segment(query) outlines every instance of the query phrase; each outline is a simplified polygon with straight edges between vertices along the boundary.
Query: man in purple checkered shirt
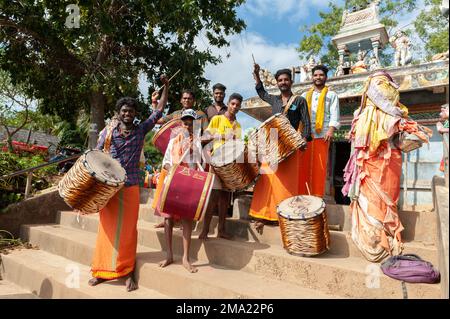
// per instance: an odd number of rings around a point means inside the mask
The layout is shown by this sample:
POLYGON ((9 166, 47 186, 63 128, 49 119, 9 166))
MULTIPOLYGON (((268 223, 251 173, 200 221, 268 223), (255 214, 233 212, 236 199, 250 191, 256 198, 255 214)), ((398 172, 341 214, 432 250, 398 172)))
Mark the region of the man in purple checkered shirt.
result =
POLYGON ((148 119, 139 125, 134 125, 137 103, 135 99, 128 97, 120 98, 116 104, 118 112, 117 119, 113 120, 101 134, 97 147, 103 150, 107 136, 111 136, 110 151, 111 156, 119 161, 126 171, 128 177, 124 186, 109 200, 107 205, 100 211, 99 216, 100 222, 91 270, 93 276, 89 281, 89 285, 94 286, 108 280, 112 280, 124 277, 127 291, 131 291, 138 288, 134 278, 137 242, 137 225, 139 209, 139 182, 138 177, 140 156, 144 143, 145 136, 154 126, 158 119, 160 119, 168 98, 168 79, 162 75, 161 80, 165 86, 157 108, 148 119))

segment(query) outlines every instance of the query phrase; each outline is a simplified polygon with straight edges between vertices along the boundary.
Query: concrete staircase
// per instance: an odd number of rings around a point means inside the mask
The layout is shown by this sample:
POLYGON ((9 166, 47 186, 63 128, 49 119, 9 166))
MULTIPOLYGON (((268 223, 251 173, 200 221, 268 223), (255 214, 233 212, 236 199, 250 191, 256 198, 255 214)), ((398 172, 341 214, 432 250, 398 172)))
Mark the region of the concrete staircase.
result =
MULTIPOLYGON (((340 231, 331 231, 331 250, 319 256, 306 258, 289 255, 282 247, 279 228, 266 226, 262 234, 257 233, 250 221, 232 218, 227 221, 227 231, 235 237, 232 241, 213 237, 217 230, 217 218, 213 219, 210 230, 211 239, 204 242, 197 239, 203 225, 197 225, 193 233, 191 256, 199 270, 196 274, 188 273, 179 262, 182 251, 182 235, 180 229, 175 229, 173 242, 176 263, 166 268, 160 268, 157 263, 164 259, 165 242, 163 229, 157 229, 153 226, 160 221, 146 203, 151 199, 143 193, 138 224, 138 248, 136 272, 140 289, 127 294, 121 280, 105 283, 91 288, 87 284, 98 224, 98 215, 79 216, 71 211, 59 212, 56 224, 34 225, 22 225, 21 238, 39 247, 39 250, 18 250, 2 256, 2 266, 3 278, 37 296, 45 298, 343 298, 402 298, 401 283, 382 274, 378 264, 373 264, 365 260, 354 245, 350 237, 350 215, 346 206, 326 205, 330 224, 339 225, 340 231)), ((436 247, 436 218, 433 212, 412 212, 404 211, 399 214, 406 229, 403 233, 405 244, 405 253, 415 253, 438 266, 438 255, 436 247)), ((441 285, 407 284, 408 298, 441 298, 441 285)))

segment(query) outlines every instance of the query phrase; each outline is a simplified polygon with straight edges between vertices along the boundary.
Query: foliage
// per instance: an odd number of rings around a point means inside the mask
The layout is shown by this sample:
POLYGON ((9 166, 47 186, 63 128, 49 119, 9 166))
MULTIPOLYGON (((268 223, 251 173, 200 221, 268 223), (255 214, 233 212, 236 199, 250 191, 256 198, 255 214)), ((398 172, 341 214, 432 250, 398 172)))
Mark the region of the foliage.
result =
MULTIPOLYGON (((214 56, 209 48, 201 49, 194 44, 200 39, 209 46, 223 47, 228 45, 227 36, 241 32, 246 24, 236 16, 236 9, 244 0, 207 0, 203 1, 183 0, 125 1, 117 0, 95 1, 38 1, 0 0, 0 68, 10 72, 13 84, 26 83, 27 92, 41 101, 41 111, 50 114, 56 114, 66 121, 74 122, 79 110, 84 109, 97 130, 103 129, 105 114, 111 116, 116 99, 125 95, 135 97, 144 102, 138 90, 138 78, 143 73, 151 83, 150 91, 160 84, 155 80, 162 73, 173 74, 180 68, 180 74, 172 81, 170 98, 173 105, 179 99, 179 94, 183 88, 192 88, 201 101, 206 95, 208 80, 202 76, 206 63, 217 63, 221 58, 214 56), (73 28, 67 27, 66 22, 75 22, 66 10, 66 6, 73 3, 79 6, 80 12, 80 26, 73 28)), ((96 138, 90 134, 90 144, 96 138)))
MULTIPOLYGON (((340 28, 344 8, 351 8, 355 6, 363 7, 367 5, 367 1, 363 0, 346 0, 344 6, 332 3, 330 3, 328 12, 318 12, 321 19, 318 23, 305 26, 301 29, 306 33, 301 40, 298 49, 299 54, 301 59, 306 59, 312 55, 320 55, 321 62, 333 69, 336 69, 339 59, 337 50, 330 39, 337 34, 340 28)), ((408 13, 416 8, 416 0, 381 0, 379 11, 382 23, 388 28, 388 32, 398 25, 398 14, 408 13)), ((380 57, 383 63, 389 62, 383 59, 389 58, 380 53, 380 57)))
POLYGON ((144 145, 144 153, 146 160, 151 166, 155 168, 161 165, 164 156, 151 142, 151 140, 155 133, 155 131, 151 131, 146 135, 144 145))
MULTIPOLYGON (((46 162, 44 158, 40 155, 33 155, 25 153, 21 154, 17 154, 6 152, 0 152, 0 176, 10 174, 14 172, 28 168, 34 167, 46 162)), ((17 176, 4 180, 0 180, 0 209, 5 208, 8 204, 22 200, 26 184, 26 175, 25 174, 17 176)), ((57 173, 56 166, 48 166, 33 172, 32 187, 33 190, 39 190, 47 188, 49 185, 49 181, 48 177, 57 173)))
POLYGON ((449 17, 441 15, 440 8, 441 0, 425 0, 425 4, 428 6, 426 10, 422 11, 418 16, 414 23, 414 25, 418 35, 425 44, 425 49, 429 58, 434 54, 440 53, 448 50, 449 42, 449 17))

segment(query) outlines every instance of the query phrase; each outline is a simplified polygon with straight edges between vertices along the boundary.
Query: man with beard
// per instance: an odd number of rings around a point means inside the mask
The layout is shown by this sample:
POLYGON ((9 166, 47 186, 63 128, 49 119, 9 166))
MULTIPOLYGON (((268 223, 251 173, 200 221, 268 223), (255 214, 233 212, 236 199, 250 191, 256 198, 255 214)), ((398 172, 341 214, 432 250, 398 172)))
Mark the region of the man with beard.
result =
POLYGON ((227 109, 227 107, 223 101, 224 101, 226 88, 223 84, 219 83, 216 83, 213 87, 213 94, 214 104, 211 105, 204 110, 207 115, 208 120, 211 121, 212 117, 216 116, 217 115, 221 115, 225 113, 227 109))
MULTIPOLYGON (((306 186, 306 173, 300 165, 303 155, 303 150, 297 150, 285 160, 278 164, 276 171, 264 162, 261 168, 262 172, 254 188, 254 194, 250 208, 249 215, 257 219, 256 226, 257 231, 261 232, 265 222, 277 223, 278 219, 276 207, 281 201, 287 198, 304 193, 306 186)), ((306 101, 303 97, 294 95, 291 90, 292 84, 292 75, 290 69, 284 69, 277 71, 275 76, 281 95, 272 95, 266 92, 261 81, 259 73, 261 67, 255 63, 253 73, 256 83, 256 90, 260 98, 270 104, 272 108, 272 114, 283 113, 286 115, 294 129, 301 131, 302 137, 308 142, 311 138, 311 126, 306 101)))
POLYGON ((329 90, 326 85, 328 69, 322 65, 317 65, 312 69, 313 85, 309 90, 301 95, 306 99, 308 105, 309 115, 311 119, 312 141, 308 143, 302 166, 307 172, 311 172, 308 178, 309 187, 312 195, 323 197, 325 190, 325 186, 327 171, 327 165, 329 145, 333 138, 334 132, 340 127, 339 118, 339 100, 337 94, 333 91, 329 90))
POLYGON ((113 158, 117 159, 126 171, 127 178, 124 186, 109 200, 107 205, 99 212, 100 221, 91 270, 92 277, 87 284, 94 286, 106 281, 124 277, 127 291, 136 290, 137 286, 133 277, 135 265, 137 244, 137 225, 139 209, 139 162, 145 136, 154 126, 156 122, 162 115, 162 111, 167 103, 169 82, 166 77, 162 75, 161 80, 164 84, 164 89, 157 108, 148 119, 138 125, 134 124, 138 104, 136 100, 130 97, 125 97, 118 100, 116 104, 118 115, 118 121, 112 121, 112 125, 108 125, 107 129, 102 131, 96 148, 110 153, 113 158))

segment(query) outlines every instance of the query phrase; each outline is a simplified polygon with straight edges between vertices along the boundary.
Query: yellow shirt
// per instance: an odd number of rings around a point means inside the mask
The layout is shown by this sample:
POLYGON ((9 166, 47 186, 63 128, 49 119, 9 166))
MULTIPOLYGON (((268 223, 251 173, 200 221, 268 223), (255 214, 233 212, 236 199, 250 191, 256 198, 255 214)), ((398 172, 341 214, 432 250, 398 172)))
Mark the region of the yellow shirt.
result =
MULTIPOLYGON (((224 137, 232 132, 235 134, 236 139, 241 139, 241 130, 242 132, 241 125, 235 120, 232 124, 225 115, 217 115, 212 118, 208 126, 207 130, 212 134, 220 134, 224 137)), ((213 152, 220 146, 226 142, 223 138, 222 140, 216 139, 213 145, 213 152)))

